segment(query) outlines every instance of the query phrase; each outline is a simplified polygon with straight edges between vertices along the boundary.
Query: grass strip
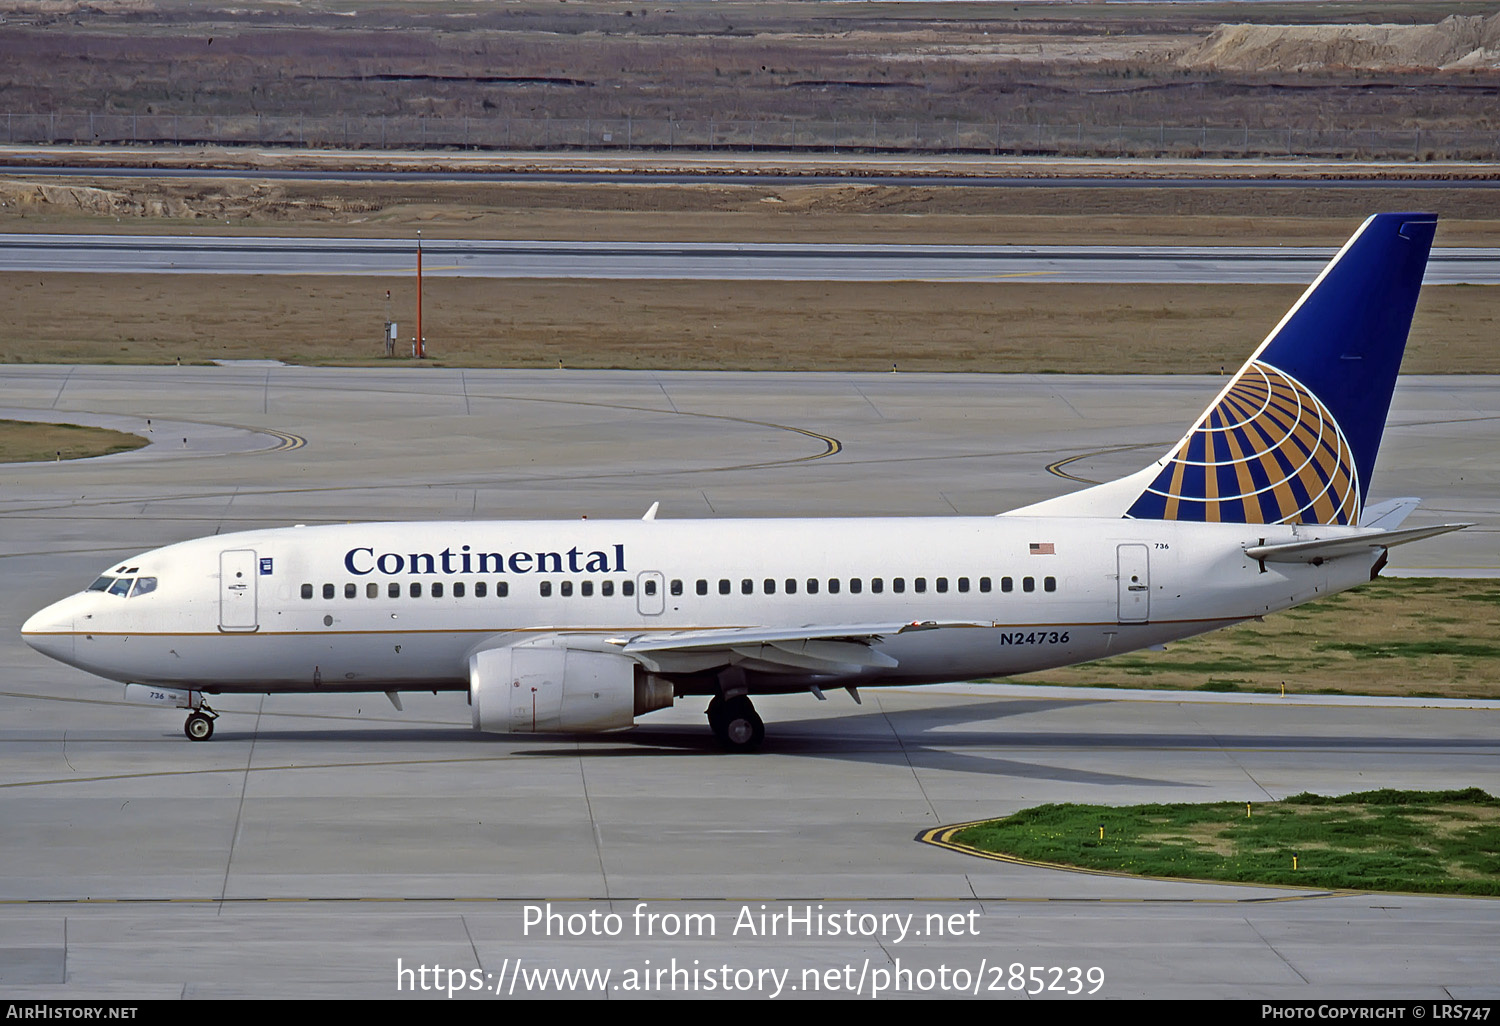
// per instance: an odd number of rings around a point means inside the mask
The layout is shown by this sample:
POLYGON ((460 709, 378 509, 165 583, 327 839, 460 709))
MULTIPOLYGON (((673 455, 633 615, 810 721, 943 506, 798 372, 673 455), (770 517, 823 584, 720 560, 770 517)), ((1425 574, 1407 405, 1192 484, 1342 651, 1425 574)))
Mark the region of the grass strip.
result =
POLYGON ((146 439, 132 434, 105 429, 68 424, 40 423, 0 420, 0 463, 31 462, 82 459, 138 449, 148 444, 146 439))
POLYGON ((1336 694, 1483 699, 1500 698, 1500 602, 1500 579, 1382 578, 1352 590, 1199 637, 1169 644, 1166 651, 1137 651, 1086 664, 1016 677, 1014 683, 1303 695, 1336 694))
POLYGON ((979 851, 1080 868, 1145 876, 1266 884, 1310 888, 1485 895, 1500 895, 1500 799, 1474 787, 1464 790, 1429 792, 1378 790, 1333 797, 1302 793, 1278 802, 1140 805, 1124 807, 1072 804, 1046 804, 958 831, 951 840, 979 851))
MULTIPOLYGON (((1301 285, 1026 284, 1015 282, 863 282, 523 280, 432 277, 424 284, 424 326, 431 366, 792 371, 1219 374, 1237 368, 1303 290, 1301 285)), ((165 364, 269 358, 297 364, 407 366, 412 360, 384 358, 383 330, 387 317, 398 322, 404 353, 414 332, 415 276, 273 276, 0 272, 0 308, 16 311, 0 349, 0 363, 165 364)), ((1446 286, 1424 290, 1402 367, 1405 373, 1500 373, 1500 286, 1446 286)))

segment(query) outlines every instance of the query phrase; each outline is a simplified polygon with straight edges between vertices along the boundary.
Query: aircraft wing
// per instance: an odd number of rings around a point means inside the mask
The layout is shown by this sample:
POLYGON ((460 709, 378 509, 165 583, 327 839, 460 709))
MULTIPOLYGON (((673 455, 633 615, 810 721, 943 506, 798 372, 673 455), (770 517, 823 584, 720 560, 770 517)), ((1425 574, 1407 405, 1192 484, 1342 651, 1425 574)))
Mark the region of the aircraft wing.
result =
POLYGON ((1461 523, 1390 531, 1362 531, 1356 534, 1308 541, 1250 546, 1245 549, 1246 555, 1253 559, 1274 562, 1303 562, 1317 564, 1338 557, 1370 552, 1466 528, 1473 524, 1461 523))
POLYGON ((661 672, 691 672, 719 665, 737 665, 766 672, 845 674, 897 666, 899 661, 875 647, 884 637, 907 632, 965 626, 992 626, 988 623, 916 621, 903 623, 819 625, 785 628, 749 627, 645 634, 611 640, 620 650, 661 672))

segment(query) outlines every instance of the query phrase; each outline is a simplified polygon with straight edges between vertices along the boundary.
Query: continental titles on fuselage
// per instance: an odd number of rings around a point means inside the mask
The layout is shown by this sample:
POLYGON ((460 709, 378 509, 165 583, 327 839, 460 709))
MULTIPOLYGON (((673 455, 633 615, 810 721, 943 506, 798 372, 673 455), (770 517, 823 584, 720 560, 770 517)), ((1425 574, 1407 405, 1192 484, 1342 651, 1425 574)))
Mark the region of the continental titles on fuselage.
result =
POLYGON ((507 554, 493 551, 477 552, 464 544, 458 551, 448 548, 436 553, 376 553, 372 547, 359 547, 348 550, 343 560, 346 570, 352 575, 363 576, 375 573, 386 575, 441 574, 445 575, 555 573, 586 574, 626 573, 624 544, 614 544, 611 553, 600 550, 583 551, 576 547, 560 552, 514 552, 507 554))

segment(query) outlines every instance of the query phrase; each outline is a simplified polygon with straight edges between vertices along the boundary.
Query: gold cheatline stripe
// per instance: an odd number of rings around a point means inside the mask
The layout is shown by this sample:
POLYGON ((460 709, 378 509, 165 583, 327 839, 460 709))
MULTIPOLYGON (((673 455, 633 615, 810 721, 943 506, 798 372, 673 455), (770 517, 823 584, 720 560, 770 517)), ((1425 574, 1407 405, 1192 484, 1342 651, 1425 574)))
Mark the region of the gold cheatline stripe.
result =
MULTIPOLYGON (((572 627, 554 626, 528 627, 441 628, 410 630, 320 630, 313 628, 301 631, 215 631, 211 632, 47 631, 27 632, 28 636, 47 637, 87 636, 104 637, 137 637, 188 638, 330 636, 441 634, 548 633, 606 633, 631 631, 656 637, 677 634, 689 636, 696 633, 723 630, 760 629, 750 625, 672 628, 645 631, 638 625, 619 627, 572 627)), ((955 624, 940 628, 945 630, 966 629, 997 630, 1045 629, 1120 626, 1120 620, 1080 622, 1042 622, 999 624, 955 624)), ((1145 624, 1126 624, 1132 626, 1204 623, 1232 623, 1251 618, 1257 614, 1247 613, 1243 615, 1167 620, 1152 620, 1145 624)), ((900 628, 895 627, 886 634, 895 634, 900 628)), ((727 639, 725 643, 745 643, 727 639)))

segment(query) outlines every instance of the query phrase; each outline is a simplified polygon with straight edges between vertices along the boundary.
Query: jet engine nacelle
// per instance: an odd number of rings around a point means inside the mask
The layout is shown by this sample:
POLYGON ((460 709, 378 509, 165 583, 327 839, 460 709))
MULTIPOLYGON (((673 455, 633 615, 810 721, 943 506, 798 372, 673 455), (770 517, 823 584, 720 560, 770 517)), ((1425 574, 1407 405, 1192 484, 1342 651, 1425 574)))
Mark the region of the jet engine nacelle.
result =
POLYGON ((662 703, 635 661, 623 655, 570 648, 553 638, 476 652, 470 659, 470 694, 474 727, 487 732, 590 732, 633 726, 634 714, 672 704, 670 687, 662 703), (638 702, 638 691, 644 685, 650 702, 638 702))

